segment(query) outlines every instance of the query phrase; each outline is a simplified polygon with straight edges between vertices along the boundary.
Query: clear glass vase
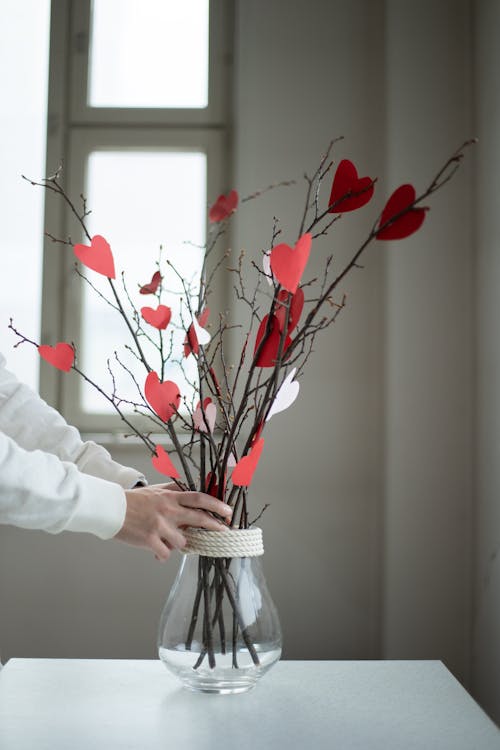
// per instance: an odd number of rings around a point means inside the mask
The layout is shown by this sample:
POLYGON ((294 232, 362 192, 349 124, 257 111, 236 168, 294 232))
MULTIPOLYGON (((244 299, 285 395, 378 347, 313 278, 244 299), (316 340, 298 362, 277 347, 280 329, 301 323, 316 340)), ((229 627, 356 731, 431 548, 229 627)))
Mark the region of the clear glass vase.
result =
MULTIPOLYGON (((175 674, 189 690, 212 693, 240 693, 251 689, 257 681, 280 658, 282 643, 281 629, 277 612, 268 590, 263 572, 260 555, 224 557, 211 555, 224 553, 209 546, 210 555, 200 554, 192 551, 185 554, 161 617, 158 642, 159 656, 169 671, 175 674)), ((211 535, 243 534, 238 532, 202 532, 207 538, 211 535)), ((200 546, 195 544, 191 547, 196 550, 200 546)))

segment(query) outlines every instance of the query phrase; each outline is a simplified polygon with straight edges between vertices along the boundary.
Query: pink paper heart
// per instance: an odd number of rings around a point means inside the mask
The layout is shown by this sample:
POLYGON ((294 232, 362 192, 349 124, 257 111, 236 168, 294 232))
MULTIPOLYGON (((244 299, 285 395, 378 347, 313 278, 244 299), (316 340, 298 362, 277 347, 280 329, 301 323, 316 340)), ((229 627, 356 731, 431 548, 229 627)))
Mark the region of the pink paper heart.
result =
POLYGON ((287 332, 290 333, 298 324, 304 305, 304 293, 301 287, 298 287, 294 295, 292 295, 285 290, 280 290, 277 296, 277 302, 275 314, 279 324, 280 332, 284 329, 286 317, 286 309, 282 303, 289 304, 289 315, 287 332))
POLYGON ((427 208, 409 208, 415 200, 416 194, 414 187, 410 184, 404 184, 395 190, 387 202, 382 212, 379 227, 381 227, 376 234, 376 238, 380 240, 394 240, 406 238, 418 230, 422 224, 425 218, 427 208))
POLYGON ((204 400, 203 411, 199 403, 193 414, 193 421, 195 428, 202 432, 207 432, 207 423, 210 434, 213 434, 216 420, 217 410, 216 405, 208 398, 204 400))
POLYGON ((209 219, 211 223, 219 222, 230 216, 237 208, 239 198, 236 190, 231 190, 227 196, 223 195, 220 195, 212 206, 209 211, 209 219))
POLYGON ((74 246, 74 253, 83 265, 111 279, 115 279, 115 270, 113 257, 109 243, 101 235, 94 235, 91 240, 91 245, 78 244, 74 246))
POLYGON ((329 213, 340 213, 354 210, 366 204, 372 198, 374 190, 373 180, 369 177, 365 177, 359 178, 355 166, 351 161, 344 159, 339 164, 336 171, 333 182, 329 202, 329 213))
POLYGON ((67 372, 71 369, 74 361, 74 350, 72 346, 64 342, 59 342, 53 347, 49 345, 41 345, 37 347, 40 356, 46 361, 58 369, 67 372))
POLYGON ((155 413, 159 416, 162 421, 167 422, 177 410, 179 406, 181 398, 178 386, 172 381, 168 381, 160 382, 156 372, 152 371, 148 374, 145 383, 144 392, 147 401, 155 413))
POLYGON ((306 233, 300 237, 293 249, 285 243, 275 246, 271 251, 270 262, 272 271, 274 276, 283 287, 290 292, 295 293, 299 284, 307 263, 311 249, 312 237, 310 233, 306 233))
POLYGON ((155 448, 156 454, 151 459, 153 467, 160 473, 176 480, 180 475, 170 458, 168 453, 159 444, 155 448))
POLYGON ((143 285, 139 290, 140 294, 155 294, 162 280, 162 277, 159 271, 156 271, 153 275, 151 281, 147 284, 143 285))
POLYGON ((141 315, 145 321, 154 327, 160 330, 165 330, 171 320, 171 309, 164 305, 160 305, 155 309, 148 307, 141 307, 141 315))
MULTIPOLYGON (((281 335, 280 327, 277 318, 273 316, 270 326, 270 330, 259 354, 256 364, 259 367, 274 367, 278 358, 281 335)), ((269 316, 267 314, 261 322, 257 333, 254 351, 254 356, 261 342, 265 335, 268 323, 269 316)), ((283 352, 283 359, 285 353, 291 342, 291 338, 287 335, 284 343, 283 352)))
POLYGON ((272 403, 272 405, 266 418, 266 422, 270 420, 272 416, 286 409, 294 403, 298 395, 300 387, 299 382, 293 380, 297 370, 297 367, 292 370, 283 381, 272 403))
POLYGON ((259 438, 254 444, 247 455, 240 459, 233 470, 231 479, 234 485, 239 486, 249 486, 251 482, 261 456, 264 445, 264 438, 259 438))

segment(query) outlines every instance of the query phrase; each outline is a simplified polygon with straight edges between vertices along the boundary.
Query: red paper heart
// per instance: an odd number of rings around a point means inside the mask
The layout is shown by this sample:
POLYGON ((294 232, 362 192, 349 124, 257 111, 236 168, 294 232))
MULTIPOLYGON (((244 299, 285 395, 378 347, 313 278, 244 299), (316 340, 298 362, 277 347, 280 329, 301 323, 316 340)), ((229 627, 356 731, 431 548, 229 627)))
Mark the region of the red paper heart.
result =
POLYGON ((155 294, 162 280, 162 277, 159 271, 156 271, 153 275, 151 280, 148 284, 141 286, 139 292, 144 295, 147 294, 155 294))
POLYGON ((369 177, 358 178, 356 167, 350 160, 344 159, 338 165, 334 178, 328 205, 330 213, 340 213, 354 210, 366 204, 372 198, 374 190, 373 180, 369 177))
POLYGON ((236 190, 232 190, 227 196, 223 195, 220 195, 212 206, 209 211, 209 220, 214 223, 222 221, 233 213, 237 209, 239 197, 236 190))
MULTIPOLYGON (((257 360, 256 365, 260 367, 274 367, 278 356, 281 336, 280 326, 277 319, 274 315, 270 324, 270 331, 261 349, 257 360)), ((267 314, 261 322, 257 333, 254 351, 254 356, 265 334, 269 317, 267 314)), ((291 338, 287 335, 284 343, 283 354, 284 355, 291 342, 291 338)))
MULTIPOLYGON (((304 293, 301 287, 298 287, 294 295, 290 295, 290 293, 285 290, 280 290, 277 297, 278 303, 282 303, 289 304, 289 315, 287 332, 290 333, 298 324, 304 304, 304 293)), ((279 324, 280 331, 283 331, 285 325, 286 315, 286 309, 283 305, 277 304, 276 309, 275 316, 279 324)))
MULTIPOLYGON (((191 324, 188 329, 184 343, 184 356, 188 357, 192 352, 198 356, 199 350, 199 344, 195 329, 193 324, 191 324)), ((203 328, 206 326, 210 312, 209 308, 205 308, 203 312, 197 318, 199 325, 203 328)))
POLYGON ((109 243, 101 235, 94 235, 91 240, 91 246, 80 244, 74 245, 74 253, 83 265, 111 279, 115 279, 115 270, 113 257, 109 243))
POLYGON ((169 455, 161 446, 157 445, 155 449, 156 454, 151 459, 153 467, 160 473, 165 475, 173 479, 178 479, 180 475, 170 458, 169 455))
POLYGON ((64 342, 59 342, 53 347, 49 345, 42 345, 38 346, 38 352, 42 358, 58 369, 67 372, 71 369, 74 361, 74 350, 72 346, 64 342))
POLYGON ((167 422, 177 410, 179 406, 181 398, 178 386, 172 381, 160 382, 157 373, 153 371, 148 374, 145 383, 144 391, 146 399, 152 408, 162 421, 167 422))
POLYGON ((164 305, 159 305, 156 310, 150 307, 141 307, 141 314, 144 320, 155 328, 162 330, 166 329, 171 319, 171 309, 164 305))
POLYGON ((376 238, 380 240, 394 240, 406 238, 418 230, 424 221, 427 208, 409 208, 415 200, 416 194, 414 187, 410 184, 404 184, 395 190, 387 202, 382 213, 376 238))
MULTIPOLYGON (((218 497, 219 486, 217 482, 217 478, 216 473, 208 472, 205 482, 205 492, 210 495, 214 497, 218 497)), ((224 475, 224 486, 223 495, 225 495, 226 481, 226 475, 224 475)), ((229 520, 226 522, 229 523, 229 520)))
POLYGON ((295 293, 297 289, 308 260, 311 248, 312 238, 311 233, 306 233, 299 238, 294 249, 284 243, 276 246, 271 250, 270 261, 271 269, 274 276, 283 287, 290 292, 295 293))
POLYGON ((234 485, 239 486, 249 486, 251 482, 262 452, 264 444, 264 439, 260 438, 255 443, 247 455, 239 460, 234 469, 231 477, 234 485))

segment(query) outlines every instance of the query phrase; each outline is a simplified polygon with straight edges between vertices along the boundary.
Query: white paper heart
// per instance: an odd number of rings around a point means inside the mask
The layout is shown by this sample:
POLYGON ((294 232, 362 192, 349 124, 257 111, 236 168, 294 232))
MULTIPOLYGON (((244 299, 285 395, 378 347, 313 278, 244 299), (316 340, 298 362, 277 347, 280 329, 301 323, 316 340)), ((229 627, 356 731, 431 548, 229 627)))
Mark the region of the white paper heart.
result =
POLYGON ((228 458, 227 467, 232 469, 233 468, 236 466, 236 459, 233 452, 231 452, 228 458))
POLYGON ((209 343, 211 339, 211 335, 208 331, 200 326, 195 316, 193 316, 193 325, 194 329, 199 345, 205 346, 209 343))
POLYGON ((193 414, 193 421, 195 428, 202 432, 207 432, 207 423, 210 433, 212 434, 214 430, 216 419, 217 411, 215 403, 211 402, 204 408, 205 416, 200 405, 198 405, 193 414))
POLYGON ((273 276, 270 263, 271 251, 264 252, 263 261, 263 269, 266 276, 267 281, 270 286, 273 284, 273 276))
POLYGON ((293 381, 297 368, 293 368, 282 383, 276 395, 266 419, 266 422, 270 420, 272 416, 288 408, 296 399, 299 392, 300 386, 298 381, 293 381))

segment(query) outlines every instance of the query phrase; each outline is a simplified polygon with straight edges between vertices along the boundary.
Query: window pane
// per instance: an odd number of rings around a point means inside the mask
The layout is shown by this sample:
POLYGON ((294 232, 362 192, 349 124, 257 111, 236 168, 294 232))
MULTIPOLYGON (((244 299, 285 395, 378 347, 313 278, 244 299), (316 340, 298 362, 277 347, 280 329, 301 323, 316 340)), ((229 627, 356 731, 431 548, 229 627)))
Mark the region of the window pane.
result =
POLYGON ((39 340, 40 318, 44 195, 42 190, 31 186, 21 179, 21 174, 38 179, 45 174, 45 153, 50 6, 49 0, 25 0, 21 3, 11 0, 1 3, 0 46, 0 86, 3 102, 1 118, 0 163, 0 202, 2 214, 2 231, 0 243, 0 350, 7 356, 9 369, 37 391, 39 358, 35 347, 25 345, 11 351, 17 339, 7 327, 11 315, 17 327, 30 338, 39 340))
MULTIPOLYGON (((156 297, 139 294, 139 286, 148 283, 156 269, 161 247, 161 270, 164 277, 162 303, 172 308, 172 321, 167 328, 165 342, 169 345, 171 335, 173 352, 166 366, 164 377, 177 383, 183 396, 191 399, 192 391, 187 381, 195 382, 196 368, 193 357, 182 358, 185 331, 175 329, 175 321, 180 322, 181 309, 185 321, 189 323, 186 310, 181 301, 183 294, 182 284, 166 263, 167 258, 187 283, 198 279, 202 264, 206 222, 206 157, 204 153, 189 151, 99 151, 91 154, 88 161, 86 194, 88 207, 92 210, 88 220, 91 234, 101 234, 110 243, 115 260, 117 291, 126 301, 121 274, 123 270, 126 288, 136 309, 146 306, 156 308, 156 297)), ((113 384, 105 362, 117 352, 121 361, 135 373, 142 387, 147 371, 123 345, 134 343, 119 313, 104 302, 88 284, 84 284, 82 341, 80 355, 84 370, 109 393, 113 384)), ((138 402, 138 393, 132 379, 115 359, 111 364, 119 397, 138 402)), ((82 406, 84 411, 102 413, 113 412, 112 407, 90 386, 83 384, 82 389, 82 406)), ((140 341, 151 366, 160 374, 162 358, 152 342, 141 336, 140 341)), ((113 302, 109 281, 89 270, 86 275, 99 290, 113 302)), ((144 328, 155 343, 159 342, 158 330, 144 323, 144 328)))
POLYGON ((92 7, 88 105, 97 107, 205 108, 208 102, 208 0, 124 0, 93 0, 92 7))

